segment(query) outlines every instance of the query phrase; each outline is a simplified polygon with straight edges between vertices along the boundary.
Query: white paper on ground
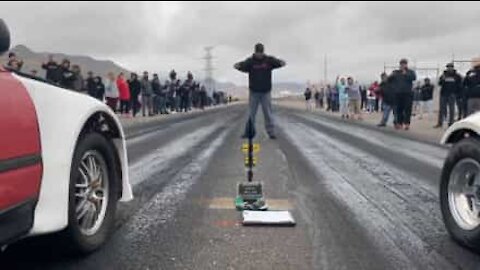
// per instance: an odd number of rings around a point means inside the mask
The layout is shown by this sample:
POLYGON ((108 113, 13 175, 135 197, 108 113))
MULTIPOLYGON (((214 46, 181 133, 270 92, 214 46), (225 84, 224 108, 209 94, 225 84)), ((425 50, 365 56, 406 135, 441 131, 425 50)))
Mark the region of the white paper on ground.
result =
POLYGON ((247 225, 295 225, 295 221, 293 217, 289 211, 243 211, 242 213, 243 219, 242 224, 247 225))

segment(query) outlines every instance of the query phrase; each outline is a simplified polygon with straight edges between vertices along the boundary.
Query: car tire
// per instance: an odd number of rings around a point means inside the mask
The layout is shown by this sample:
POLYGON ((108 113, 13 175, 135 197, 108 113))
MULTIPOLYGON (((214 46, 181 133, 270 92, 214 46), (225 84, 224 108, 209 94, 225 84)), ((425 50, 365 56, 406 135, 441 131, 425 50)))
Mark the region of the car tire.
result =
POLYGON ((475 201, 479 201, 480 192, 474 187, 480 184, 480 168, 475 168, 480 166, 480 140, 471 137, 462 140, 453 146, 444 164, 441 176, 440 193, 440 197, 441 211, 446 228, 453 239, 462 245, 475 250, 480 250, 480 218, 477 211, 472 210, 472 206, 475 201), (472 193, 476 195, 477 197, 472 198, 472 193), (476 192, 471 192, 471 190, 477 190, 476 192), (475 213, 471 215, 468 213, 475 213))
POLYGON ((118 180, 119 174, 117 161, 114 146, 103 136, 97 133, 91 133, 82 136, 77 144, 73 157, 70 177, 68 222, 68 226, 62 236, 65 243, 68 248, 75 253, 88 254, 98 249, 105 243, 113 229, 118 198, 118 180), (85 177, 93 179, 88 173, 86 174, 85 164, 89 165, 89 158, 97 161, 100 169, 98 174, 103 176, 102 184, 97 184, 101 181, 91 181, 92 186, 87 188, 83 187, 83 181, 85 181, 85 177), (87 230, 90 220, 86 221, 88 215, 89 218, 97 218, 91 230, 87 230), (81 213, 86 212, 77 210, 86 208, 89 208, 87 214, 84 214, 82 219, 79 219, 81 213), (89 213, 94 213, 100 208, 98 216, 89 213), (84 198, 96 196, 96 200, 84 198), (97 189, 97 191, 86 192, 91 189, 97 189), (97 198, 103 197, 102 201, 97 198), (85 197, 78 197, 79 194, 85 197), (91 207, 95 207, 93 212, 91 207), (83 194, 92 194, 89 196, 83 194), (88 203, 89 207, 85 207, 88 203))

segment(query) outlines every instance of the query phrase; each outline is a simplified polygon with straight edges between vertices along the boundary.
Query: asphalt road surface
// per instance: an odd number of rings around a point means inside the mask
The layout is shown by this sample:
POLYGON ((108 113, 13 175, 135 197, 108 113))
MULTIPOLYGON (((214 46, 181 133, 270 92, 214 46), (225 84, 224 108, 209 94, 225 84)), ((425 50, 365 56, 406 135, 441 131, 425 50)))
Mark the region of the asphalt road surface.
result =
POLYGON ((442 163, 447 153, 446 149, 432 144, 411 140, 371 128, 288 109, 277 109, 278 140, 272 141, 267 138, 259 120, 257 141, 261 146, 255 178, 264 182, 267 201, 272 208, 291 210, 297 222, 297 227, 243 227, 239 225, 240 214, 233 209, 233 201, 236 191, 236 183, 246 180, 240 137, 245 119, 246 106, 233 106, 226 108, 127 129, 131 178, 135 196, 134 202, 119 205, 116 230, 104 248, 85 258, 74 258, 67 256, 55 246, 49 237, 26 240, 10 247, 0 257, 0 269, 296 269, 480 269, 480 256, 457 245, 448 236, 441 219, 438 198, 438 181, 442 163))

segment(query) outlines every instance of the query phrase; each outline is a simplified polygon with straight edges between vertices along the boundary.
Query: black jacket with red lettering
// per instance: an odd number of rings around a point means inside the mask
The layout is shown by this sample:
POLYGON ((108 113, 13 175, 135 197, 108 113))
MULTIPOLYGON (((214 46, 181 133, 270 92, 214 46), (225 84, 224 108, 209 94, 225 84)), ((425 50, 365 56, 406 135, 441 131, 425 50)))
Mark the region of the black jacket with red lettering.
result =
POLYGON ((242 62, 236 63, 235 68, 242 72, 249 73, 249 87, 251 92, 267 93, 271 91, 272 87, 272 70, 285 66, 285 62, 274 57, 263 54, 256 54, 242 62))
POLYGON ((467 72, 464 82, 465 90, 467 99, 468 98, 480 98, 480 66, 479 66, 467 72))

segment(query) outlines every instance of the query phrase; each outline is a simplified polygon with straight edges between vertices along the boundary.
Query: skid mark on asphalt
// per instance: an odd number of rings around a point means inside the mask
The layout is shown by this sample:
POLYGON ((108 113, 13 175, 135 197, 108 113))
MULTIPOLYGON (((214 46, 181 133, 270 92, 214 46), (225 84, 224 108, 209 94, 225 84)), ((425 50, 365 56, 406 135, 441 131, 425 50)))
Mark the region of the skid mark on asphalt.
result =
POLYGON ((221 220, 217 220, 213 222, 213 225, 216 227, 225 229, 228 228, 232 228, 241 226, 241 225, 240 221, 233 219, 225 219, 221 220))
POLYGON ((448 152, 442 148, 420 143, 407 139, 395 137, 356 126, 341 125, 337 122, 333 122, 323 118, 320 120, 307 115, 296 114, 296 116, 321 125, 350 135, 361 139, 371 144, 389 149, 394 149, 399 153, 422 162, 425 162, 432 166, 439 168, 443 167, 443 162, 448 152))
POLYGON ((137 212, 125 226, 125 230, 128 232, 125 238, 128 241, 136 242, 140 244, 145 241, 146 236, 143 232, 148 231, 154 226, 165 223, 173 217, 180 202, 184 200, 187 193, 195 182, 201 177, 203 171, 208 164, 215 151, 222 145, 229 131, 225 130, 213 141, 209 147, 204 150, 188 165, 181 170, 170 183, 161 192, 157 194, 137 212))
POLYGON ((166 145, 155 150, 151 153, 143 157, 129 166, 129 173, 131 184, 136 185, 147 179, 153 175, 158 173, 170 167, 172 161, 184 155, 190 150, 216 131, 222 126, 222 123, 217 123, 207 127, 202 128, 183 136, 179 136, 176 140, 166 145))
MULTIPOLYGON (((447 238, 440 220, 436 197, 428 188, 418 187, 421 181, 402 173, 394 168, 387 167, 383 162, 342 142, 324 135, 316 130, 302 124, 289 124, 288 128, 284 128, 286 134, 297 147, 304 150, 304 154, 318 174, 323 179, 322 184, 355 214, 357 221, 369 232, 371 240, 391 259, 391 263, 398 269, 410 269, 418 266, 422 269, 451 269, 456 267, 446 258, 449 254, 440 254, 434 249, 429 240, 434 241, 438 238, 443 239, 447 238)), ((280 121, 281 125, 285 126, 284 122, 280 121)))
MULTIPOLYGON (((230 197, 232 198, 226 197, 220 197, 211 199, 204 200, 200 200, 197 202, 201 205, 208 205, 208 209, 225 210, 230 210, 235 209, 234 200, 236 198, 230 197)), ((269 210, 289 210, 293 209, 292 204, 286 199, 275 199, 267 198, 266 200, 269 210)))

